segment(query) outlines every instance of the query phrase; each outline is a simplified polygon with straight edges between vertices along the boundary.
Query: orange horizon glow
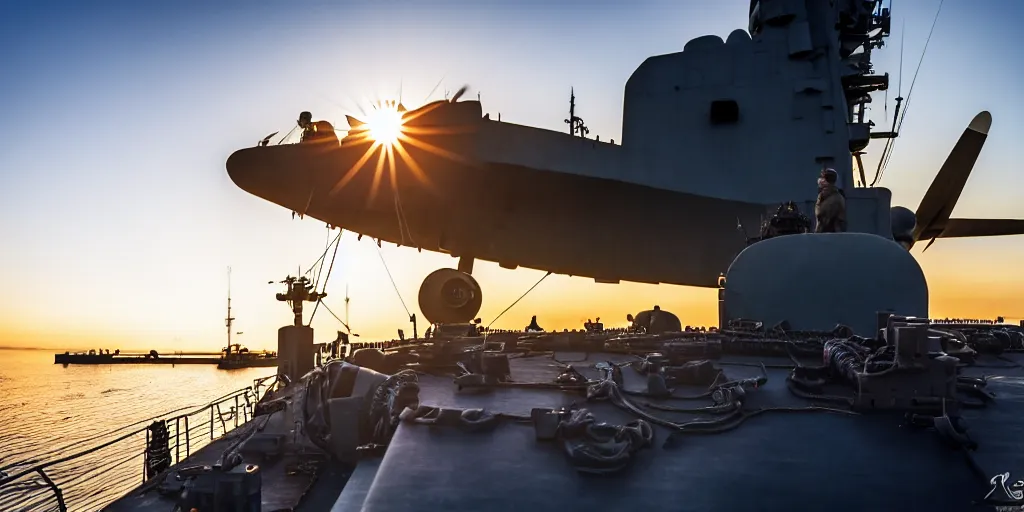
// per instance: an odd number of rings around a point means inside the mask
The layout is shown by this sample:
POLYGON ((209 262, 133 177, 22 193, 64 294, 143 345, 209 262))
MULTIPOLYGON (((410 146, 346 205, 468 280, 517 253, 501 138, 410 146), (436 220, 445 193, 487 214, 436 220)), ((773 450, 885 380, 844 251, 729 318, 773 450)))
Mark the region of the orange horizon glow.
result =
MULTIPOLYGON (((627 315, 657 305, 678 315, 684 325, 705 326, 717 325, 717 289, 632 283, 598 284, 583 278, 552 275, 491 326, 496 329, 522 329, 536 313, 540 325, 548 330, 579 329, 586 320, 600 318, 607 327, 625 327, 627 315)), ((195 320, 206 328, 176 329, 170 319, 160 330, 125 326, 121 329, 101 318, 74 326, 29 324, 7 317, 0 320, 0 347, 28 347, 55 350, 120 349, 124 352, 155 349, 163 353, 178 351, 216 352, 225 344, 221 298, 212 296, 209 301, 213 309, 195 320)), ((941 240, 925 254, 913 251, 929 279, 930 316, 934 318, 965 318, 994 319, 1000 315, 1012 324, 1024 318, 1024 282, 977 270, 965 273, 962 261, 976 251, 967 244, 946 244, 941 240)), ((353 310, 352 327, 361 336, 352 340, 365 341, 395 339, 399 328, 411 337, 413 327, 406 321, 376 254, 373 241, 353 242, 345 251, 355 256, 355 266, 365 269, 365 281, 353 281, 354 301, 365 305, 353 310)), ((234 339, 252 350, 276 350, 276 329, 291 322, 287 306, 273 299, 274 288, 239 286, 234 298, 236 314, 246 335, 234 339)), ((484 305, 479 315, 486 325, 545 273, 533 270, 507 270, 482 260, 474 273, 484 288, 484 305)), ((418 314, 414 292, 428 269, 444 267, 447 256, 384 245, 384 251, 409 307, 418 314), (408 264, 395 267, 399 260, 408 264)), ((316 342, 331 341, 341 327, 321 308, 314 323, 316 342)), ((335 314, 343 315, 344 286, 339 282, 329 290, 328 302, 335 314)), ((310 320, 311 304, 306 309, 305 320, 310 320)), ((421 335, 426 326, 423 322, 417 327, 421 335)))

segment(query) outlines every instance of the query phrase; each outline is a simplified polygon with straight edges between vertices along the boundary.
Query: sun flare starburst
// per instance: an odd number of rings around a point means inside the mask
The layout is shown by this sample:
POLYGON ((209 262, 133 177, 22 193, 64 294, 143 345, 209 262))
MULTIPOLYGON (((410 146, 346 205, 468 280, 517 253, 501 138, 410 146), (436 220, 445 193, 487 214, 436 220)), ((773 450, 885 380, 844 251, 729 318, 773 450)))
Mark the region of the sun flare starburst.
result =
POLYGON ((437 145, 438 137, 468 132, 467 127, 451 126, 437 126, 432 123, 424 125, 423 116, 452 103, 448 101, 435 102, 408 112, 399 101, 390 100, 378 102, 373 109, 360 118, 348 117, 351 129, 346 137, 348 144, 368 146, 363 154, 330 190, 334 195, 352 181, 364 166, 374 169, 366 200, 368 205, 376 197, 384 173, 388 173, 391 188, 395 197, 397 209, 399 176, 402 172, 410 173, 422 187, 434 190, 434 185, 427 176, 424 169, 409 150, 417 151, 421 157, 439 157, 455 162, 465 163, 466 159, 461 155, 437 145), (376 163, 370 162, 376 155, 376 163))
POLYGON ((376 109, 371 112, 366 122, 370 138, 384 146, 391 146, 397 142, 402 133, 404 121, 402 113, 396 108, 389 105, 376 109))

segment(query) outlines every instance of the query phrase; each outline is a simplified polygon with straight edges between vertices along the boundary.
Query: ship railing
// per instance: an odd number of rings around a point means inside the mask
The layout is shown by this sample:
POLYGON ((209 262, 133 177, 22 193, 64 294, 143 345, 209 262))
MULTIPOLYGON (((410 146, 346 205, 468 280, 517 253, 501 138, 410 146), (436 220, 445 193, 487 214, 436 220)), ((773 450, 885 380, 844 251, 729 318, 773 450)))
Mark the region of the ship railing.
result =
POLYGON ((38 510, 81 511, 99 510, 147 479, 147 451, 150 441, 150 427, 154 422, 163 424, 167 428, 170 464, 177 464, 187 459, 192 453, 249 420, 262 391, 271 389, 276 383, 275 375, 255 380, 253 385, 222 396, 203 405, 181 408, 50 450, 31 459, 0 467, 0 510, 34 511, 38 510), (79 449, 87 443, 97 443, 88 448, 79 449))

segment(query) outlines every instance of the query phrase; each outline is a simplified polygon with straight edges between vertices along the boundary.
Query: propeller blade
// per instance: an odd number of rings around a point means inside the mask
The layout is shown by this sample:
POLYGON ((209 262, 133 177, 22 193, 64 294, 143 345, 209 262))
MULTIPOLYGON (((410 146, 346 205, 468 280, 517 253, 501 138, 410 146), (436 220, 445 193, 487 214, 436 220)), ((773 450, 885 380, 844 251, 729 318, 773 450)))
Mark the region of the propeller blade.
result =
POLYGON ((983 111, 974 117, 957 142, 935 177, 916 212, 917 224, 914 233, 914 240, 920 240, 930 232, 944 225, 949 218, 959 198, 985 142, 992 123, 992 117, 989 112, 983 111))
POLYGON ((457 102, 460 97, 464 95, 467 91, 469 86, 467 85, 462 86, 455 94, 451 99, 450 102, 453 103, 457 102))

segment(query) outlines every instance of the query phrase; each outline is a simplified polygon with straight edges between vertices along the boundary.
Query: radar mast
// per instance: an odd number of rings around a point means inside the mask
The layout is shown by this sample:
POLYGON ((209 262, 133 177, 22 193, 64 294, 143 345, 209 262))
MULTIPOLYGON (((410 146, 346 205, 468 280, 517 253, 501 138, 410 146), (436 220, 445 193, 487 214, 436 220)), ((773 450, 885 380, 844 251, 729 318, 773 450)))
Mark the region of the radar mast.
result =
POLYGON ((575 100, 574 89, 571 88, 569 118, 563 121, 569 125, 569 134, 573 136, 577 135, 584 139, 589 132, 589 129, 584 125, 583 120, 575 115, 575 100))
POLYGON ((228 281, 227 286, 227 315, 225 320, 227 332, 227 341, 226 350, 230 353, 231 343, 231 338, 233 322, 235 319, 231 313, 231 268, 230 265, 227 269, 227 277, 228 281))

